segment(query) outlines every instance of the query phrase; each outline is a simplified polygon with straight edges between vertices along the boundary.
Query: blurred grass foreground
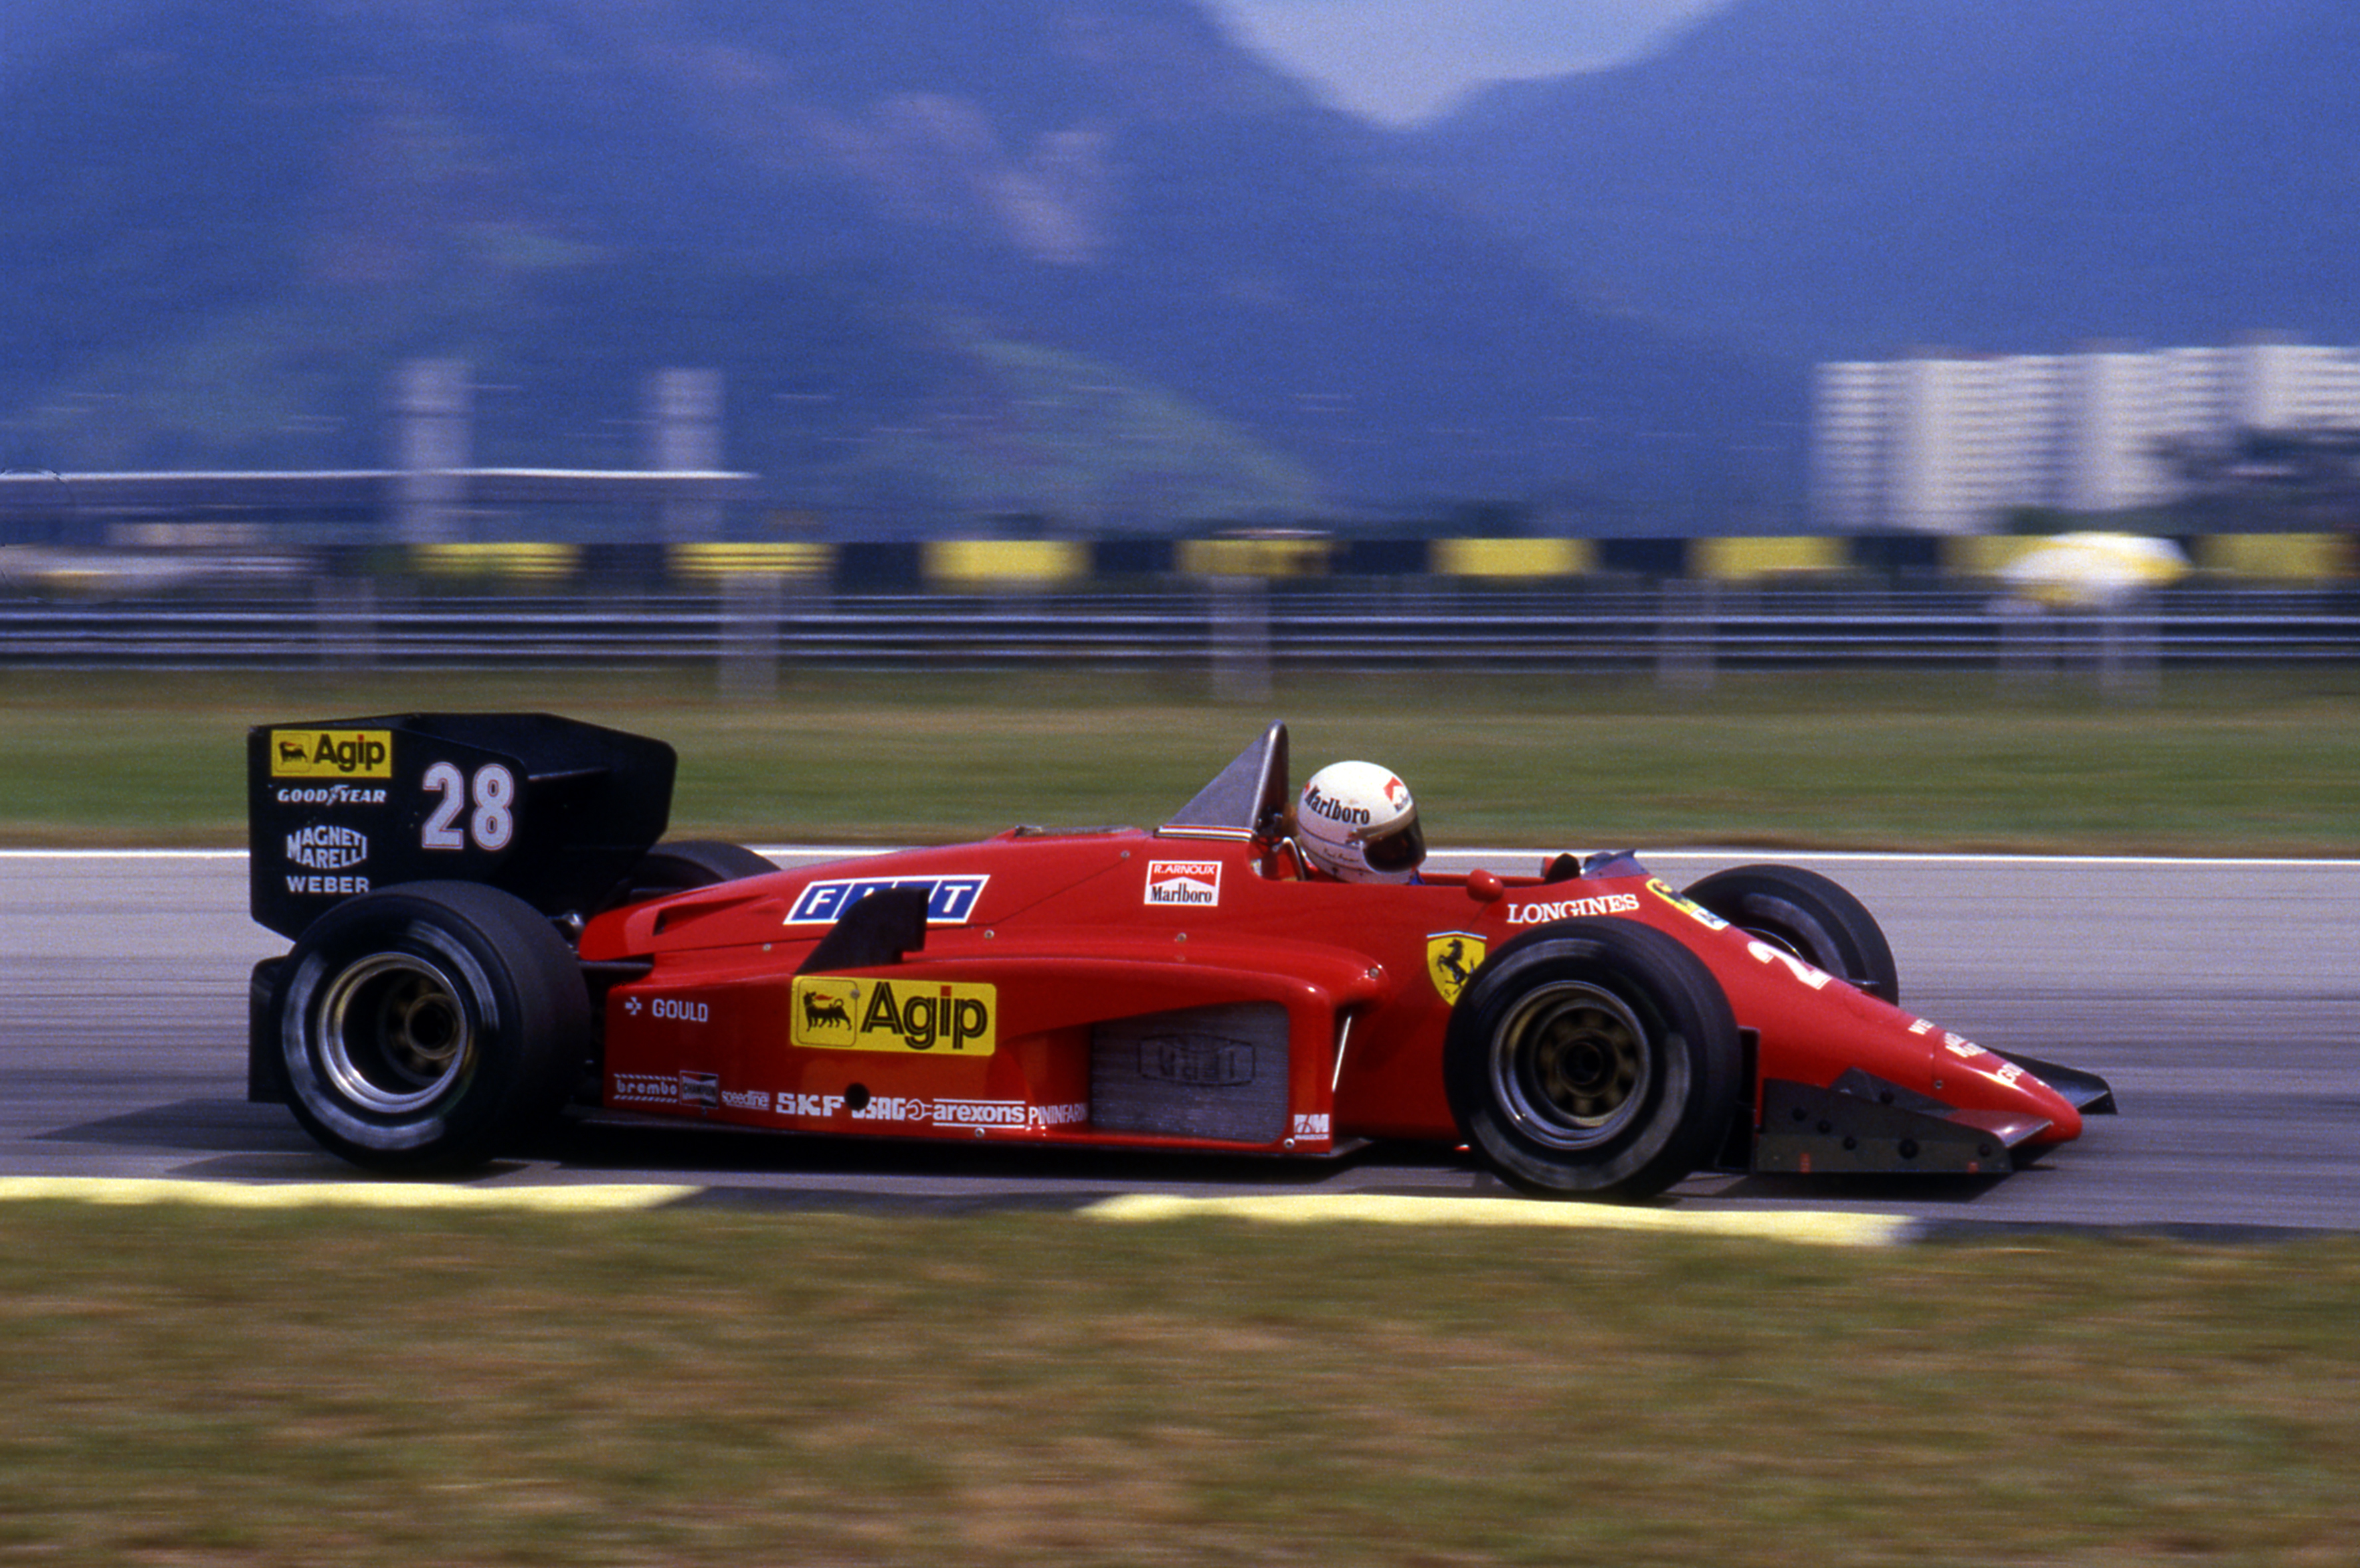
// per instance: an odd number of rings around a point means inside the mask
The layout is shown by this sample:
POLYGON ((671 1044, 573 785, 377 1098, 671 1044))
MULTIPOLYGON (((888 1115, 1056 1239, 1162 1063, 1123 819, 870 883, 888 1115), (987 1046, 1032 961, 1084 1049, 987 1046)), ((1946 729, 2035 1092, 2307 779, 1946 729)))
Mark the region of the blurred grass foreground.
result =
POLYGON ((2360 673, 2341 670, 2178 672, 2150 701, 2122 705, 2070 681, 2024 692, 1971 674, 1723 676, 1710 691, 1673 698, 1643 679, 1486 678, 1467 671, 1300 681, 1252 706, 1206 702, 1179 680, 1087 675, 814 678, 760 701, 726 701, 694 673, 424 674, 345 679, 208 674, 0 671, 0 842, 18 845, 236 845, 244 841, 243 735, 249 724, 418 710, 546 710, 660 736, 682 752, 672 832, 751 841, 869 844, 959 841, 1022 822, 1059 825, 1160 822, 1276 715, 1290 721, 1297 778, 1339 756, 1379 759, 1412 779, 1437 844, 1589 847, 1737 846, 2348 856, 2360 848, 2360 673))
POLYGON ((764 1214, 709 1209, 613 1216, 213 1213, 35 1202, 0 1209, 0 1557, 52 1563, 1210 1563, 1808 1565, 2346 1562, 2360 1530, 2360 1254, 2349 1239, 2237 1248, 2045 1236, 1870 1253, 1599 1232, 1172 1222, 1115 1226, 1056 1215, 764 1214))

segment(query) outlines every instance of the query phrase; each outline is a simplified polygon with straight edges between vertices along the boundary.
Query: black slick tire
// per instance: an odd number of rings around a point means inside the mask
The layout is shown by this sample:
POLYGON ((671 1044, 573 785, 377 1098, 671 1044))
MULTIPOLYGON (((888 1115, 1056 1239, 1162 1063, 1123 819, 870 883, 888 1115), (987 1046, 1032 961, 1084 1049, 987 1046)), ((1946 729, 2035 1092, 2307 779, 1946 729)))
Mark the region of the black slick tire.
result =
POLYGON ((555 1116, 581 1067, 591 1025, 586 991, 575 955, 548 920, 513 895, 475 883, 429 881, 399 885, 340 902, 310 925, 277 971, 268 1009, 289 1105, 307 1130, 328 1149, 357 1165, 395 1173, 451 1171, 476 1166, 541 1129, 555 1116))
POLYGON ((606 901, 605 908, 617 908, 680 891, 697 889, 778 871, 780 866, 757 852, 727 841, 681 840, 659 844, 644 855, 622 886, 606 901))
POLYGON ((1469 1144, 1508 1182, 1547 1196, 1635 1199, 1657 1192, 1714 1160, 1738 1105, 1743 1075, 1738 1029, 1725 996, 1705 964, 1671 937, 1634 921, 1601 920, 1561 922, 1525 933, 1492 953, 1478 969, 1454 1010, 1445 1045, 1444 1077, 1449 1105, 1469 1144))
POLYGON ((1733 925, 1890 1004, 1899 1005, 1898 967, 1885 938, 1873 915, 1859 899, 1830 877, 1802 868, 1777 864, 1739 866, 1709 876, 1686 889, 1685 896, 1733 925))

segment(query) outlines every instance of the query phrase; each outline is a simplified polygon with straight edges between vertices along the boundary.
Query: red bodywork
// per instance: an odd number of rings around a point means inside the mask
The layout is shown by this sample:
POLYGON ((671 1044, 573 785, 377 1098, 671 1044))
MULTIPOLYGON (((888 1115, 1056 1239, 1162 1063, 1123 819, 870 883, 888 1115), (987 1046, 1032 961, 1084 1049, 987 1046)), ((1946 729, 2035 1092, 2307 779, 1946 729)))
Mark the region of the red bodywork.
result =
POLYGON ((1751 1044, 1740 1124, 1758 1124, 1765 1079, 1825 1089, 1854 1072, 1928 1099, 2021 1152, 2078 1137, 2081 1112, 2034 1073, 1728 925, 1622 860, 1598 876, 1439 875, 1412 886, 1350 885, 1287 876, 1262 842, 1169 828, 1054 834, 1019 830, 978 844, 912 851, 781 872, 623 908, 591 920, 579 943, 585 964, 645 971, 611 986, 604 1000, 603 1103, 613 1109, 804 1132, 1320 1155, 1365 1138, 1463 1142, 1445 1093, 1442 1054, 1454 996, 1482 955, 1536 926, 1569 920, 1630 920, 1666 932, 1707 964, 1751 1044), (890 884, 923 887, 930 903, 923 946, 894 962, 796 975, 837 918, 865 893, 890 884))

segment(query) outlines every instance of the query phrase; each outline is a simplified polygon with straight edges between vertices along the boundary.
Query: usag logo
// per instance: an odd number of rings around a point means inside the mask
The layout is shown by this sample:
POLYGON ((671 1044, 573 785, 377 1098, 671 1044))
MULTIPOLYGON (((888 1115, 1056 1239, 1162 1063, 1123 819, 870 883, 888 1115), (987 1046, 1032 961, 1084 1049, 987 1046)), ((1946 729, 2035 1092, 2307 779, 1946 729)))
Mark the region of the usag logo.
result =
POLYGON ((1470 932, 1454 931, 1430 934, 1426 940, 1426 961, 1429 976, 1446 1004, 1454 1005, 1486 953, 1486 939, 1470 932))
POLYGON ((927 921, 930 925, 965 925, 989 877, 986 875, 934 877, 838 879, 814 881, 804 887, 785 917, 785 924, 831 923, 842 917, 852 906, 869 894, 891 888, 916 887, 928 891, 927 921))
POLYGON ((272 778, 391 779, 392 775, 390 730, 271 730, 268 736, 272 778))
POLYGON ((1148 864, 1144 895, 1145 905, 1211 907, 1219 904, 1220 861, 1152 861, 1148 864))
POLYGON ((1726 930, 1729 923, 1657 878, 1650 878, 1646 884, 1646 890, 1712 930, 1726 930))
POLYGON ((945 982, 918 984, 803 976, 794 982, 791 1008, 791 1040, 797 1048, 812 1049, 950 1053, 967 1056, 989 1056, 996 1051, 996 987, 988 984, 945 982))

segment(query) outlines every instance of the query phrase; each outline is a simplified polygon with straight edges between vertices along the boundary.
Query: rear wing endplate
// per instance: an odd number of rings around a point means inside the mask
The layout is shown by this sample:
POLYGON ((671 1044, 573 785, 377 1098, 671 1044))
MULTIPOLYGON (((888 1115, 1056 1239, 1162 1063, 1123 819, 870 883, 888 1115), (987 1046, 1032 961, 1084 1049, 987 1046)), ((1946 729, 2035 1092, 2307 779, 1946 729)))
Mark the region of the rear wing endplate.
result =
POLYGON ((544 713, 409 713, 256 726, 248 734, 250 909, 257 922, 290 940, 335 902, 376 888, 422 879, 461 879, 497 886, 552 916, 591 911, 665 831, 676 763, 673 748, 658 741, 544 713))

